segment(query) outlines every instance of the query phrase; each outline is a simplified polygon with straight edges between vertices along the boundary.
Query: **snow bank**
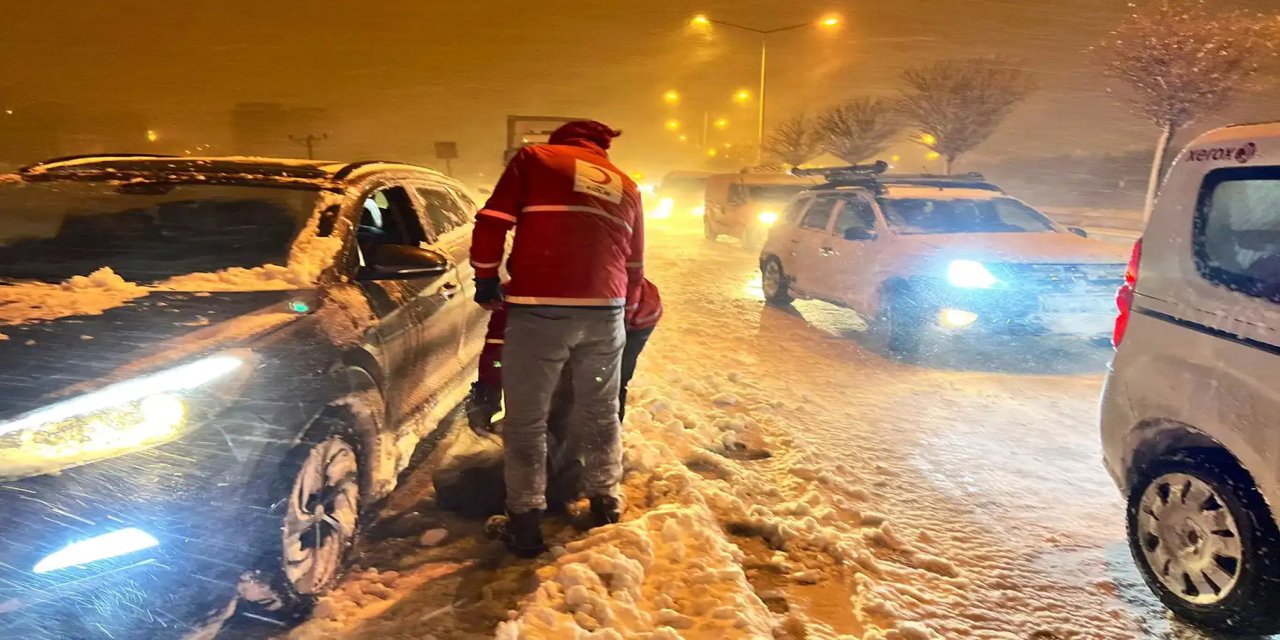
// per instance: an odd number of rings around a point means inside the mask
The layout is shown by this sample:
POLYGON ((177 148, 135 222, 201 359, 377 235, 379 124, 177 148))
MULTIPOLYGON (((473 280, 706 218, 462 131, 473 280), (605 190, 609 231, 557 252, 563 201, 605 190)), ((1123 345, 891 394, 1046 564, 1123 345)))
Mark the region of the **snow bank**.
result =
POLYGON ((651 640, 746 638, 772 638, 773 617, 749 585, 741 566, 742 552, 725 538, 707 507, 696 503, 690 506, 663 505, 627 523, 598 529, 584 539, 565 545, 556 561, 539 572, 540 585, 520 618, 500 625, 495 636, 500 640, 624 639, 651 640))
POLYGON ((11 285, 0 285, 0 323, 12 325, 26 324, 74 316, 89 315, 99 315, 149 293, 147 289, 125 280, 108 267, 104 267, 85 276, 75 276, 61 283, 55 284, 34 282, 11 285))

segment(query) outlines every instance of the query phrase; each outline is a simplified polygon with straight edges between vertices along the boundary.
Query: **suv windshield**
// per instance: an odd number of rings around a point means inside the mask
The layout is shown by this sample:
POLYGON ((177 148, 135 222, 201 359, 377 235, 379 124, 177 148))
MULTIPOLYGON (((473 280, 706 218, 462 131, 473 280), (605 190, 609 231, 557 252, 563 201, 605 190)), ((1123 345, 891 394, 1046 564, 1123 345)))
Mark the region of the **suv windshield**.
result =
POLYGON ((895 228, 898 233, 910 235, 919 234, 1004 233, 1029 232, 1054 232, 1054 227, 1051 221, 1042 214, 1012 198, 996 198, 987 200, 962 199, 881 198, 880 205, 890 226, 895 228))
POLYGON ((234 267, 252 268, 268 264, 286 265, 291 244, 313 212, 320 192, 290 188, 247 186, 53 181, 33 183, 17 182, 0 184, 0 279, 58 281, 108 267, 127 280, 146 284, 185 274, 217 271, 234 267))

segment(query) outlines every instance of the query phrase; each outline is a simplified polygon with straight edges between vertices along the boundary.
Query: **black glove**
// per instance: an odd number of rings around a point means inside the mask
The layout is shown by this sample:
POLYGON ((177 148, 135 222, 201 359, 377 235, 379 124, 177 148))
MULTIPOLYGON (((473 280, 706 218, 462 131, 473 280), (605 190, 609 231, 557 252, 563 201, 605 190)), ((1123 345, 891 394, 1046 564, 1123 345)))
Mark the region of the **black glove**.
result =
POLYGON ((496 303, 501 303, 503 300, 500 279, 496 278, 476 278, 475 283, 476 291, 474 301, 481 304, 496 303))

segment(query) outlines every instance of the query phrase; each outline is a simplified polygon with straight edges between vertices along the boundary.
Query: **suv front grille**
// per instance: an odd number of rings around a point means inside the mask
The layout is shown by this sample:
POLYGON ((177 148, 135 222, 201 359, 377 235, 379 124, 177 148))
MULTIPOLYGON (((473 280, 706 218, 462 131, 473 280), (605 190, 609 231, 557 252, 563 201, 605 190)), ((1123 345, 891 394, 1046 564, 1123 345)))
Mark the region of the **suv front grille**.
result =
POLYGON ((1006 264, 993 265, 993 274, 1015 288, 1069 292, 1088 293, 1096 291, 1114 293, 1123 282, 1125 268, 1124 264, 1006 264))

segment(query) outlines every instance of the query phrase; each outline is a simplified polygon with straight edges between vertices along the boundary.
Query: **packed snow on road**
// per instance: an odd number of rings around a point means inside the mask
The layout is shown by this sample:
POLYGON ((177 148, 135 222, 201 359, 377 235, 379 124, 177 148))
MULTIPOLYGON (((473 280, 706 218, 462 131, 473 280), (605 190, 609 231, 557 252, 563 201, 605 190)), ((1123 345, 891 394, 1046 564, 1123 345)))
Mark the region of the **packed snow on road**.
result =
MULTIPOLYGON (((627 513, 622 523, 583 533, 567 518, 554 519, 553 551, 533 562, 511 560, 496 542, 483 541, 480 523, 440 511, 421 497, 430 482, 418 476, 405 482, 371 535, 353 572, 289 638, 635 638, 640 639, 759 638, 1196 638, 1197 634, 1167 619, 1132 567, 1123 533, 1123 506, 1099 462, 1095 412, 1107 350, 1082 342, 1006 342, 995 345, 953 345, 916 366, 887 359, 865 345, 860 318, 821 303, 798 303, 793 311, 764 305, 754 256, 729 241, 713 244, 685 232, 656 231, 649 272, 665 293, 669 314, 643 359, 626 423, 627 513)), ((494 448, 462 429, 442 450, 477 455, 494 448)))

